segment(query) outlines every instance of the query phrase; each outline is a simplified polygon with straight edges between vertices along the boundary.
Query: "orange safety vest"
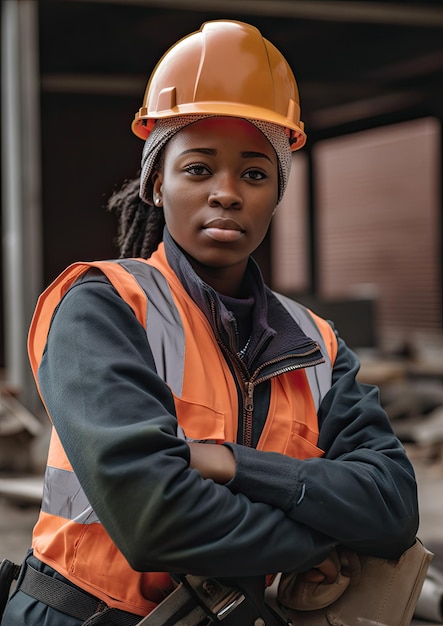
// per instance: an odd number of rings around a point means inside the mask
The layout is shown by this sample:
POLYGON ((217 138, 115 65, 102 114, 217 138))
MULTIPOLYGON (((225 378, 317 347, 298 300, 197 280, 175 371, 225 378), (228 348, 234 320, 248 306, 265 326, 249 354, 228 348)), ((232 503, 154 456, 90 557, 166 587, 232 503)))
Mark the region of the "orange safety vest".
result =
MULTIPOLYGON (((106 276, 146 330, 158 373, 163 378, 173 393, 178 423, 190 439, 236 442, 238 421, 238 396, 235 382, 206 317, 187 293, 167 261, 163 243, 149 260, 137 259, 75 263, 66 269, 39 298, 29 332, 28 349, 32 369, 38 387, 38 369, 46 343, 53 313, 63 296, 76 280, 91 268, 97 268, 106 276)), ((75 475, 54 428, 49 449, 42 509, 33 533, 33 549, 36 556, 78 586, 106 602, 108 606, 141 615, 147 615, 173 586, 167 573, 138 572, 132 569, 96 517, 75 475)), ((332 367, 337 351, 336 337, 329 324, 294 302, 276 294, 306 334, 320 343, 326 362, 313 367, 291 371, 272 378, 269 412, 257 449, 279 452, 300 459, 319 457, 323 452, 317 447, 318 435, 317 408, 331 384, 332 367)))

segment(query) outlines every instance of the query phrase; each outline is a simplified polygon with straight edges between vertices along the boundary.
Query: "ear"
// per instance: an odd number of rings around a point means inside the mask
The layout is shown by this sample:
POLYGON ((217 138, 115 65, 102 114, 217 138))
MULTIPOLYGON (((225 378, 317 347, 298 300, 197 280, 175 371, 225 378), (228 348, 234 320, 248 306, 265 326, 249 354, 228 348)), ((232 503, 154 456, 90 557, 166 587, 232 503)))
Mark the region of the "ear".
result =
POLYGON ((161 197, 162 190, 163 174, 161 171, 157 170, 151 176, 153 192, 154 198, 155 196, 159 196, 161 197))

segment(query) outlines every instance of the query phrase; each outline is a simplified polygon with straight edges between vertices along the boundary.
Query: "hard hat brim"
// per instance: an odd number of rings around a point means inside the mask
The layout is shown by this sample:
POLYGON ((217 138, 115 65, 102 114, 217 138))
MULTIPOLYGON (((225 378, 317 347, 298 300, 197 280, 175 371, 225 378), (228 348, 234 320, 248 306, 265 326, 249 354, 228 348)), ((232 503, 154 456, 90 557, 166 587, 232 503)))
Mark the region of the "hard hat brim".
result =
POLYGON ((162 119, 176 117, 186 115, 208 115, 234 117, 249 119, 255 119, 267 122, 274 123, 287 129, 292 151, 296 151, 304 146, 306 142, 306 137, 303 122, 295 123, 293 119, 285 118, 278 114, 272 114, 270 110, 234 103, 216 103, 216 106, 212 103, 199 102, 177 106, 174 111, 168 110, 163 113, 158 111, 151 115, 147 112, 146 108, 141 108, 135 117, 131 127, 134 134, 141 139, 146 140, 152 129, 156 119, 162 119))

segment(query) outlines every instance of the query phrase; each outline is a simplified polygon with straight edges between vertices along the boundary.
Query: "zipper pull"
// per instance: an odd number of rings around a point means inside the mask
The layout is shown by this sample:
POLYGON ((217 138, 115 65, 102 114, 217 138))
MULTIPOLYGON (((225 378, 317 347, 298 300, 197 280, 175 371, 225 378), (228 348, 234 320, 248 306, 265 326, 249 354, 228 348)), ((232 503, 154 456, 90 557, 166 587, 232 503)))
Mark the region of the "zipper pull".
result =
POLYGON ((254 406, 253 398, 254 390, 254 384, 251 382, 246 382, 245 387, 246 385, 246 395, 245 410, 252 413, 254 406))

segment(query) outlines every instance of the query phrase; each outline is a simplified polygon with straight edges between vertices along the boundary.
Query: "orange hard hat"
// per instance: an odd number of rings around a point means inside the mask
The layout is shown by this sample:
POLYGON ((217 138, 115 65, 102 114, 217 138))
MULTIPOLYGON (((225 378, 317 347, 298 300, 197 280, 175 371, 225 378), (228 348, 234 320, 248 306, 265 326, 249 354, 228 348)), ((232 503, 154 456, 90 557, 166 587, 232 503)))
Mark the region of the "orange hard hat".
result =
POLYGON ((262 36, 254 26, 234 20, 217 20, 204 23, 200 29, 177 42, 165 53, 156 66, 147 85, 142 106, 136 114, 132 126, 133 133, 144 140, 148 137, 156 119, 188 115, 219 115, 256 119, 277 124, 287 129, 292 151, 301 148, 305 142, 304 124, 300 120, 299 93, 293 73, 286 60, 276 47, 262 36))

